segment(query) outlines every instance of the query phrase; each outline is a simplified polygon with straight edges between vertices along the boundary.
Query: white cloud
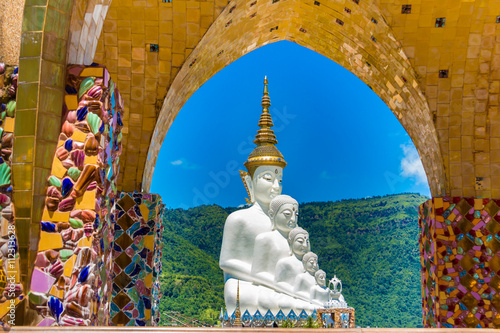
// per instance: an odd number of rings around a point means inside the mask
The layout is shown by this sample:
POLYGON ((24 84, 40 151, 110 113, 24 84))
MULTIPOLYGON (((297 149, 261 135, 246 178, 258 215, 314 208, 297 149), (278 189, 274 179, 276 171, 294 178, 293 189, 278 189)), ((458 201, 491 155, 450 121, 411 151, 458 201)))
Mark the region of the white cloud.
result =
POLYGON ((175 166, 179 166, 184 169, 189 170, 197 170, 201 168, 198 164, 192 163, 183 158, 169 162, 175 166))
POLYGON ((403 145, 399 146, 402 148, 404 155, 403 159, 401 161, 401 167, 402 171, 400 175, 407 178, 412 178, 416 180, 416 184, 427 184, 427 178, 420 158, 418 153, 416 149, 412 144, 403 145))

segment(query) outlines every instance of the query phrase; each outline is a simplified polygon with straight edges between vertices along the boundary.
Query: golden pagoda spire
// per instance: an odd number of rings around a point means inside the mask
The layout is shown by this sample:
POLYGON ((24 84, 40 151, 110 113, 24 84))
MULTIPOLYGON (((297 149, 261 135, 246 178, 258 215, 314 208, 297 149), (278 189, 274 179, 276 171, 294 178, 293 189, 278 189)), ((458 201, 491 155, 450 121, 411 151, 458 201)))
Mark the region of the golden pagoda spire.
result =
POLYGON ((261 104, 263 109, 258 125, 258 126, 262 128, 258 130, 254 142, 257 146, 264 145, 274 145, 278 142, 275 135, 273 130, 270 128, 274 126, 271 116, 269 112, 269 108, 271 104, 268 89, 268 81, 266 76, 264 80, 264 90, 261 104))
POLYGON ((269 110, 270 104, 271 106, 268 87, 267 75, 264 80, 264 88, 262 100, 262 113, 258 125, 260 128, 257 132, 254 142, 257 146, 252 152, 244 164, 252 178, 255 171, 259 166, 266 165, 275 165, 284 168, 287 164, 279 151, 275 146, 278 142, 273 130, 270 128, 274 126, 269 110))
POLYGON ((237 298, 236 303, 235 318, 234 325, 232 326, 237 326, 241 327, 242 326, 241 317, 240 307, 239 296, 239 280, 238 278, 237 287, 237 298))

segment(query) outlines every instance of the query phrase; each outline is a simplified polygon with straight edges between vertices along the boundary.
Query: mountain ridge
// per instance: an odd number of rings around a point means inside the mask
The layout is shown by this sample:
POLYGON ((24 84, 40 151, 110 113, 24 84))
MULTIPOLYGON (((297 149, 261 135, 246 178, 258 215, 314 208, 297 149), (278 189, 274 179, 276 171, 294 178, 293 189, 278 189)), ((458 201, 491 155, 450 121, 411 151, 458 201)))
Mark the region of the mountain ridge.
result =
MULTIPOLYGON (((426 201, 427 197, 412 193, 399 194, 358 199, 346 199, 335 201, 301 203, 299 210, 299 225, 310 232, 311 249, 319 256, 319 267, 327 272, 327 280, 336 275, 342 280, 346 301, 356 309, 356 325, 377 327, 421 327, 420 264, 418 245, 418 205, 426 201)), ((215 205, 204 205, 188 209, 165 209, 163 242, 164 240, 163 273, 161 277, 163 297, 160 301, 160 311, 178 311, 211 324, 215 324, 223 303, 223 276, 218 264, 224 221, 230 213, 241 208, 229 207, 225 208, 215 205)))

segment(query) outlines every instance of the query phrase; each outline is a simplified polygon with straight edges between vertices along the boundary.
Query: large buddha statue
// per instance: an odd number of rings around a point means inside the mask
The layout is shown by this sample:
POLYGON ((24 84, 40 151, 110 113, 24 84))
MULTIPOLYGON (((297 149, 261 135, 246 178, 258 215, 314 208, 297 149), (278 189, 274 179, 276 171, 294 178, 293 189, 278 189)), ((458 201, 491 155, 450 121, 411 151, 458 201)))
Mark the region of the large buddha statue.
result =
POLYGON ((257 132, 254 142, 257 146, 252 152, 244 164, 248 172, 239 171, 241 175, 250 198, 251 207, 234 212, 228 216, 225 223, 220 258, 220 266, 224 273, 225 284, 224 291, 226 307, 230 314, 234 311, 236 302, 237 280, 240 280, 240 308, 249 310, 252 314, 257 308, 257 287, 252 284, 257 281, 251 272, 256 237, 263 233, 272 231, 272 224, 268 215, 270 202, 273 198, 281 194, 282 186, 282 173, 286 163, 282 155, 275 146, 277 141, 272 129, 273 123, 269 112, 270 102, 266 78, 264 84, 264 94, 262 100, 262 113, 258 124, 260 128, 257 132))
POLYGON ((244 164, 247 171, 239 171, 249 197, 247 201, 252 206, 234 212, 227 217, 224 227, 219 264, 224 273, 224 295, 227 312, 231 315, 236 309, 237 300, 242 311, 248 311, 252 315, 258 310, 263 314, 270 310, 276 315, 280 309, 287 313, 292 309, 297 313, 305 309, 310 314, 325 303, 325 298, 336 294, 324 289, 325 281, 325 274, 315 275, 318 270, 317 256, 310 251, 309 235, 307 231, 297 226, 299 205, 296 200, 286 195, 282 195, 282 175, 286 162, 276 147, 277 141, 272 129, 273 123, 269 112, 270 102, 266 78, 264 82, 264 94, 262 100, 262 111, 255 140, 256 146, 244 164))

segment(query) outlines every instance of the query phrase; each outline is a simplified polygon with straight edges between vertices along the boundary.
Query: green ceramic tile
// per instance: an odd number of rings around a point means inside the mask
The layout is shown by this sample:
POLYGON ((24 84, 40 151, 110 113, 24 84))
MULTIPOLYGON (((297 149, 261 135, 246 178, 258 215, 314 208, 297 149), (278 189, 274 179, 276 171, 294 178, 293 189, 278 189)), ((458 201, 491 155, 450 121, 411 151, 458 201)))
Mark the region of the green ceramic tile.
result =
MULTIPOLYGON (((44 115, 38 117, 37 124, 37 136, 36 134, 37 139, 45 140, 51 142, 56 142, 59 136, 61 127, 61 122, 60 117, 54 116, 44 115)), ((41 165, 36 165, 39 166, 41 165)))
POLYGON ((12 163, 27 163, 31 164, 33 162, 34 144, 34 137, 33 136, 29 137, 16 137, 14 143, 13 150, 12 163))
POLYGON ((51 169, 54 156, 57 144, 57 141, 49 142, 51 141, 37 141, 36 146, 35 166, 41 168, 51 169))
MULTIPOLYGON (((35 167, 34 178, 33 191, 35 194, 35 198, 37 194, 38 195, 42 195, 41 196, 42 201, 44 201, 46 185, 46 181, 45 180, 50 176, 51 170, 48 168, 35 167)), ((34 205, 33 206, 34 214, 35 212, 39 208, 34 205)), ((41 210, 42 209, 43 209, 43 204, 42 206, 41 210)))
POLYGON ((42 59, 41 64, 40 84, 53 87, 57 87, 64 88, 65 69, 65 65, 43 60, 42 59))
POLYGON ((41 52, 42 38, 42 32, 24 32, 22 33, 20 57, 31 57, 40 56, 41 52))
POLYGON ((16 108, 16 112, 19 110, 29 109, 33 109, 37 107, 38 93, 38 87, 39 87, 38 83, 20 83, 18 86, 17 97, 16 108))
POLYGON ((40 59, 38 56, 33 58, 21 58, 19 64, 19 82, 37 82, 39 78, 40 59))
POLYGON ((32 222, 35 220, 31 219, 32 223, 30 225, 30 244, 29 249, 30 255, 33 259, 32 261, 33 263, 37 255, 38 249, 38 242, 40 234, 40 226, 41 228, 40 219, 36 220, 38 221, 32 222))
POLYGON ((42 31, 43 29, 46 7, 40 6, 25 6, 24 11, 22 26, 22 31, 42 31))
POLYGON ((66 48, 67 40, 59 38, 51 34, 44 34, 43 45, 44 43, 44 52, 42 56, 42 59, 58 63, 62 63, 65 61, 66 53, 66 48))
POLYGON ((33 197, 32 208, 32 217, 34 221, 41 221, 43 213, 43 210, 45 206, 45 195, 37 195, 33 197))
POLYGON ((53 7, 67 13, 71 13, 71 9, 72 11, 74 1, 70 0, 49 0, 49 6, 53 7))
POLYGON ((18 243, 20 247, 24 247, 28 248, 29 242, 30 219, 16 219, 15 221, 17 237, 18 239, 18 243))
MULTIPOLYGON (((32 163, 26 163, 24 164, 13 164, 12 169, 12 186, 18 190, 29 190, 32 188, 33 168, 32 163)), ((16 141, 18 140, 20 139, 16 139, 16 141)))
POLYGON ((15 203, 15 208, 16 219, 19 218, 30 218, 31 216, 31 211, 32 191, 23 191, 15 189, 13 193, 13 200, 15 203))
POLYGON ((15 128, 14 132, 16 137, 25 136, 34 136, 35 134, 36 112, 36 108, 31 110, 27 110, 17 111, 16 114, 15 128))
POLYGON ((47 4, 47 0, 26 0, 25 2, 25 6, 46 6, 47 4))
MULTIPOLYGON (((23 246, 21 247, 20 245, 19 249, 19 253, 21 258, 23 258, 20 260, 23 260, 25 258, 27 258, 29 252, 29 248, 27 246, 23 246)), ((21 266, 23 266, 22 263, 21 261, 21 266)))
POLYGON ((69 29, 70 15, 48 6, 47 11, 47 19, 44 31, 46 33, 52 33, 59 38, 67 39, 69 29))
MULTIPOLYGON (((47 115, 61 116, 62 112, 64 96, 64 92, 60 89, 50 88, 42 86, 40 92, 39 101, 40 99, 39 108, 39 113, 47 115)), ((58 130, 61 128, 59 126, 58 130)))

